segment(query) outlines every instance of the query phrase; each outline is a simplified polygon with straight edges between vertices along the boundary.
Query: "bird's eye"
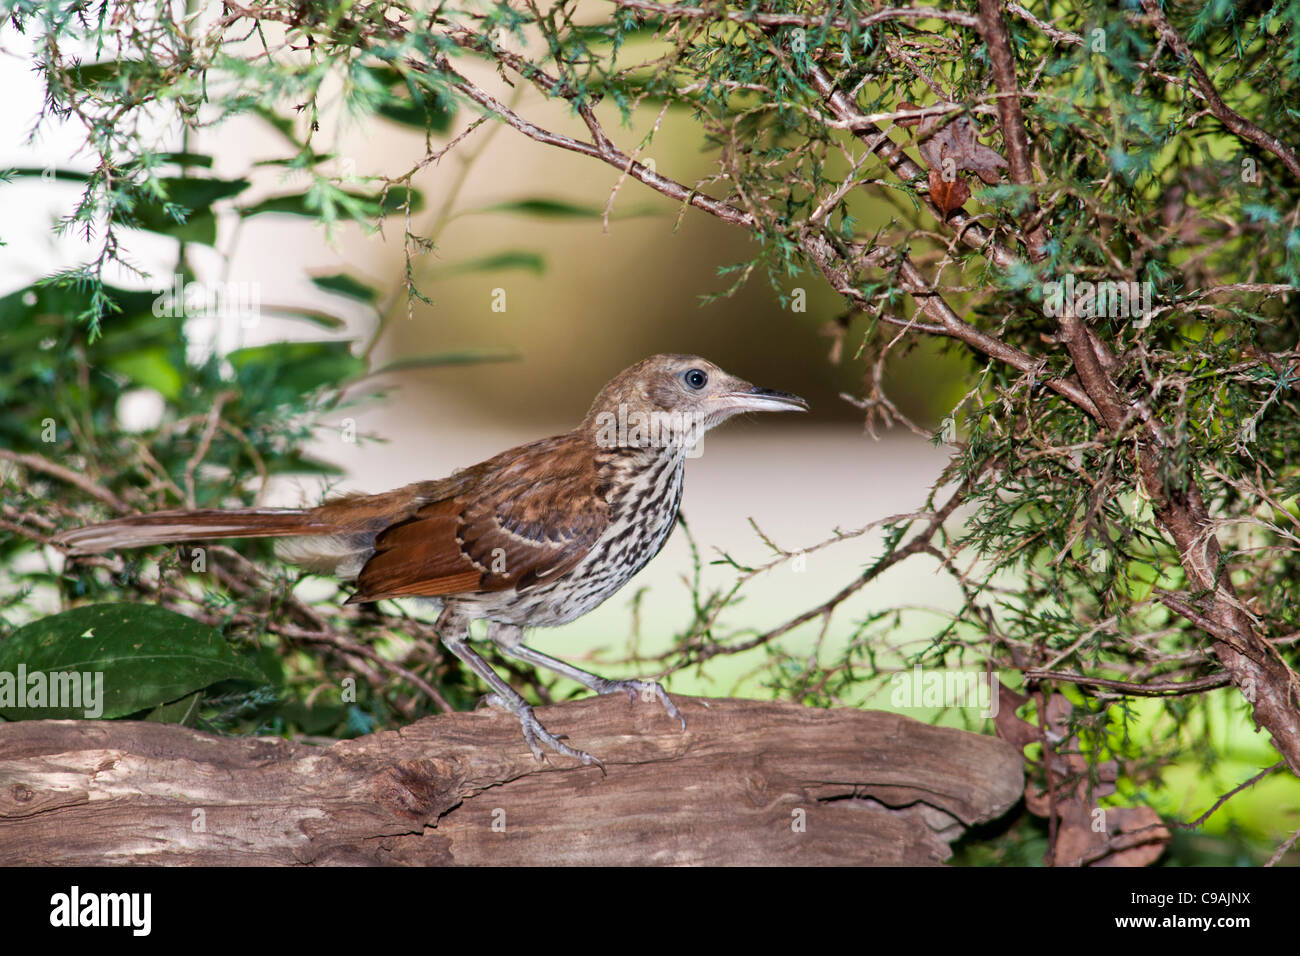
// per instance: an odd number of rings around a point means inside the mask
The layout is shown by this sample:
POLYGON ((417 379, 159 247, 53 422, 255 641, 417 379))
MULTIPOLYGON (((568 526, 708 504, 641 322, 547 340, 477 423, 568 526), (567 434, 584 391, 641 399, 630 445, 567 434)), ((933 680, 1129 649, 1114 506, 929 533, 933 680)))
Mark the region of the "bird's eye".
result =
POLYGON ((697 390, 702 389, 707 384, 708 378, 707 374, 702 370, 694 367, 683 374, 683 379, 690 388, 697 390))

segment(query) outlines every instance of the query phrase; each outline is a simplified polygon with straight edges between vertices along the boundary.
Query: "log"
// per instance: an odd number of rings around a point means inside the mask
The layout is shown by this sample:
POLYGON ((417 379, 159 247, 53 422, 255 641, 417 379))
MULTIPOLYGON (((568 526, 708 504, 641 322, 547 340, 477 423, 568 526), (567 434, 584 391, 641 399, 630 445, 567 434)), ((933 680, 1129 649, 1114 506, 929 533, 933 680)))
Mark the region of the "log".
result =
POLYGON ((0 865, 227 865, 831 864, 938 865, 950 855, 950 844, 966 827, 998 818, 1021 799, 1023 758, 1011 744, 993 737, 929 725, 890 712, 808 708, 788 703, 675 697, 689 724, 684 732, 659 707, 612 695, 537 709, 545 726, 602 759, 606 772, 554 755, 541 764, 526 749, 513 716, 489 710, 429 717, 404 728, 321 746, 275 738, 225 738, 175 725, 125 721, 26 721, 0 724, 0 865))

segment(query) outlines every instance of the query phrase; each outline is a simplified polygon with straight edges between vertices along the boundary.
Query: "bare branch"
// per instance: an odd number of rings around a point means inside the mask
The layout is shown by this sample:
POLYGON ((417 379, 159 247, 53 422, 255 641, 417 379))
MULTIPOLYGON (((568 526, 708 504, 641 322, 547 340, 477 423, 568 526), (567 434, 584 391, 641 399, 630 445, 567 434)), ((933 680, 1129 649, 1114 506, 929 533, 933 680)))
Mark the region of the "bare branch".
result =
POLYGON ((1205 99, 1210 110, 1227 128, 1241 138, 1269 151, 1280 159, 1293 176, 1300 178, 1300 159, 1294 151, 1275 136, 1269 133, 1243 117, 1225 104, 1209 77, 1180 34, 1171 26, 1157 0, 1142 0, 1142 8, 1152 20, 1161 36, 1185 61, 1205 99))
POLYGON ((126 513, 130 508, 125 502, 81 473, 50 461, 38 455, 19 453, 0 448, 0 459, 8 460, 22 467, 48 475, 78 488, 87 494, 119 513, 126 513))

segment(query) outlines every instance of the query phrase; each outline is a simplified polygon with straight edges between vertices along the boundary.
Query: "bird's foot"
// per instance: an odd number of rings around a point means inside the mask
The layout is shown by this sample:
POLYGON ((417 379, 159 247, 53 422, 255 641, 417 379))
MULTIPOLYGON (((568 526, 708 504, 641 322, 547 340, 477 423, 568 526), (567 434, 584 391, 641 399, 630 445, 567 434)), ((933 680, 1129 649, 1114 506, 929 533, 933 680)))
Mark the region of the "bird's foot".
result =
POLYGON ((595 689, 599 695, 603 695, 625 691, 633 703, 640 699, 648 702, 657 698, 669 715, 680 722, 683 731, 686 727, 686 722, 682 714, 672 701, 662 686, 657 682, 633 679, 619 680, 602 679, 595 689))
POLYGON ((535 715, 532 707, 525 702, 515 703, 498 694, 490 694, 484 700, 488 705, 504 709, 515 715, 519 720, 524 738, 533 754, 538 761, 544 762, 546 758, 540 744, 544 744, 559 754, 579 760, 583 765, 599 767, 604 773, 604 767, 601 761, 593 755, 571 747, 563 742, 562 735, 558 736, 548 732, 535 715))

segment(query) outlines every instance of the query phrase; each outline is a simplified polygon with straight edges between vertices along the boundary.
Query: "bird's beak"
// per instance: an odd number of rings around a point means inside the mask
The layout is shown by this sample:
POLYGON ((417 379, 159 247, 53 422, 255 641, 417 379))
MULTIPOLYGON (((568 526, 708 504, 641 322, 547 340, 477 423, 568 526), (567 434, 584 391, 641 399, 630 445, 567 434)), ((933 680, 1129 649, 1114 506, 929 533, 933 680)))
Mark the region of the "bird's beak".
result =
POLYGON ((806 411, 810 407, 805 399, 793 394, 755 386, 741 380, 735 380, 734 385, 718 396, 717 401, 727 413, 760 412, 806 411))

